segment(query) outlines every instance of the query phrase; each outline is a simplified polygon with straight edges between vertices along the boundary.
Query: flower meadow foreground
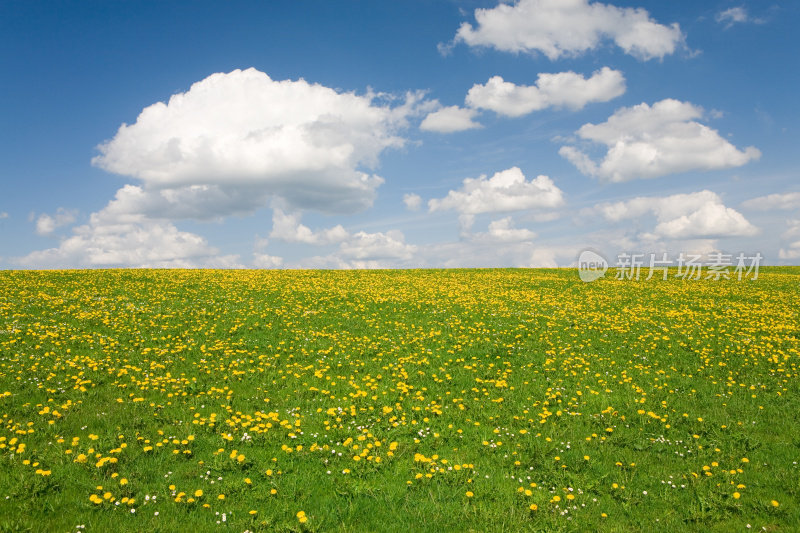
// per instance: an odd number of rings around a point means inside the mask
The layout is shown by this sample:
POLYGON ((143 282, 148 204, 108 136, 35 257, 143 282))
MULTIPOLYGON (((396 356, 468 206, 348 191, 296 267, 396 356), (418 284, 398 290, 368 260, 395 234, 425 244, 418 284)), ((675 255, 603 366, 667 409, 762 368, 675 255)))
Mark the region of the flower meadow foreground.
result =
POLYGON ((800 375, 800 268, 763 268, 756 280, 615 280, 613 274, 589 284, 581 282, 575 270, 266 271, 148 270, 0 272, 0 531, 483 531, 800 530, 800 375))

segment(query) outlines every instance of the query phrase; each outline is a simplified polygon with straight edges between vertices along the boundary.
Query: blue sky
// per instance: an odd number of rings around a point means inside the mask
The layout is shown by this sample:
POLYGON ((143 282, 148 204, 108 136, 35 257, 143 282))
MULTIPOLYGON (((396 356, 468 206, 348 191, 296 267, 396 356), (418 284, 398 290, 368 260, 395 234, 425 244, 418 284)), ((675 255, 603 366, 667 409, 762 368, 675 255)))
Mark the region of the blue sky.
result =
POLYGON ((0 121, 0 268, 147 267, 351 268, 402 267, 569 266, 586 246, 613 258, 622 253, 762 253, 765 264, 800 264, 800 185, 797 154, 800 74, 797 58, 800 6, 796 2, 519 0, 515 1, 410 1, 402 2, 182 2, 0 1, 0 121))

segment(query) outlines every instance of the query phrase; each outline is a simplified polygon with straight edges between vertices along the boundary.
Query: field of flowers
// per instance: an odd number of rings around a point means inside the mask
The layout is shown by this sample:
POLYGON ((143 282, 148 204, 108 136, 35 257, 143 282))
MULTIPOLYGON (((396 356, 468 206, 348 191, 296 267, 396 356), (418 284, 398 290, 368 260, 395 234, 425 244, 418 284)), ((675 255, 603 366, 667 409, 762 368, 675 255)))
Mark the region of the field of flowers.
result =
POLYGON ((237 531, 498 531, 543 530, 800 531, 800 268, 766 268, 754 280, 614 280, 613 276, 583 284, 574 270, 275 271, 112 270, 108 271, 0 271, 0 531, 162 531, 231 529, 237 531))

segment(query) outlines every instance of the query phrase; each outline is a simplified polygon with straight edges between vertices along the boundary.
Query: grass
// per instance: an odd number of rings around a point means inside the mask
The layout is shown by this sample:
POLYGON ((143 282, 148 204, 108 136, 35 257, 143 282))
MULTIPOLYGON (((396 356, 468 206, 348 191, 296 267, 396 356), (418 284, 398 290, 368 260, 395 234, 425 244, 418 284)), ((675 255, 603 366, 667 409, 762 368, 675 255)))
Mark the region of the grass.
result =
POLYGON ((756 280, 614 280, 613 276, 583 284, 574 270, 266 271, 116 270, 100 271, 0 271, 0 531, 204 531, 228 528, 240 531, 646 531, 800 530, 800 438, 798 381, 800 268, 765 268, 756 280))

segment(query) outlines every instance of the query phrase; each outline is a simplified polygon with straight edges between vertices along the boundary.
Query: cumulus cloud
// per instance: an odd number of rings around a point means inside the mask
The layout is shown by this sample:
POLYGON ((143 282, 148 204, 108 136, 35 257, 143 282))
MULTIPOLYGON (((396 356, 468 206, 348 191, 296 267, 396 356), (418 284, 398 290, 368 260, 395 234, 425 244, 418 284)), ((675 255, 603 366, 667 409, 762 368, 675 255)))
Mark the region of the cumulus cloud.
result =
POLYGON ((413 211, 418 211, 421 207, 422 202, 422 198, 417 194, 413 193, 403 194, 403 201, 407 209, 413 211))
POLYGON ((742 203, 742 207, 755 210, 768 210, 779 209, 784 210, 800 208, 800 192, 791 192, 789 193, 779 193, 753 198, 742 203))
POLYGON ((386 232, 369 233, 361 231, 351 235, 346 241, 342 242, 337 251, 326 256, 316 256, 302 260, 297 265, 303 268, 371 269, 384 268, 396 268, 420 266, 416 257, 418 246, 406 243, 403 233, 398 230, 391 230, 386 232))
POLYGON ((645 179, 694 170, 710 170, 737 167, 760 157, 760 151, 754 147, 748 147, 741 151, 720 136, 718 132, 696 121, 704 115, 701 108, 690 103, 666 98, 650 106, 645 103, 618 110, 603 124, 585 124, 576 132, 579 138, 589 142, 605 145, 608 150, 603 160, 597 163, 584 152, 573 146, 563 146, 558 152, 577 167, 584 174, 613 182, 621 182, 637 179, 645 179))
POLYGON ((270 237, 289 242, 293 242, 317 245, 324 245, 341 242, 349 237, 349 233, 340 225, 315 232, 306 226, 300 223, 301 215, 300 213, 285 214, 281 209, 275 208, 273 211, 273 226, 270 237))
POLYGON ((167 103, 160 102, 145 108, 131 125, 123 124, 113 138, 98 147, 100 154, 93 159, 93 164, 107 171, 137 178, 143 182, 146 189, 170 190, 172 195, 190 198, 192 202, 219 216, 253 209, 255 205, 263 205, 271 195, 283 198, 293 207, 332 212, 354 212, 370 206, 383 179, 363 170, 374 168, 384 149, 402 147, 405 141, 397 133, 407 126, 407 118, 423 108, 420 93, 408 94, 403 104, 393 107, 381 102, 381 95, 345 93, 303 80, 274 81, 266 73, 251 69, 212 75, 192 85, 187 92, 173 95, 167 103), (213 210, 217 196, 227 199, 213 210))
POLYGON ((648 214, 654 215, 656 223, 652 232, 642 234, 642 239, 651 240, 664 238, 671 239, 692 239, 713 238, 756 235, 758 231, 741 213, 724 205, 720 197, 711 191, 705 190, 694 193, 673 195, 665 197, 639 197, 622 202, 598 204, 592 211, 599 214, 608 221, 616 222, 640 218, 648 214))
POLYGON ((404 234, 396 229, 386 232, 369 233, 361 231, 353 235, 351 239, 343 243, 340 248, 341 255, 347 259, 364 261, 392 259, 401 260, 410 260, 418 247, 405 243, 404 234))
POLYGON ((420 130, 444 133, 449 133, 479 128, 483 126, 479 123, 472 120, 478 112, 473 109, 463 108, 456 106, 450 106, 439 109, 428 114, 420 125, 420 130))
POLYGON ((69 210, 61 207, 59 207, 54 215, 42 214, 36 220, 36 228, 35 230, 38 235, 45 236, 52 235, 55 230, 61 227, 66 226, 75 222, 77 214, 75 210, 69 210))
POLYGON ((255 268, 266 269, 273 269, 280 268, 283 264, 283 258, 266 254, 258 253, 253 253, 253 265, 255 268))
POLYGON ((567 266, 574 261, 581 248, 581 245, 560 245, 536 243, 529 239, 510 241, 499 241, 486 238, 474 238, 457 242, 441 243, 421 246, 417 254, 419 266, 434 268, 489 268, 501 266, 505 267, 522 268, 552 267, 567 266))
MULTIPOLYGON (((274 208, 273 213, 273 227, 270 237, 283 241, 320 246, 338 244, 336 251, 326 256, 316 256, 300 262, 298 266, 320 268, 387 268, 401 266, 414 258, 417 247, 405 242, 404 234, 399 230, 371 233, 363 231, 351 233, 340 225, 315 231, 300 223, 300 213, 285 214, 281 209, 274 208)), ((269 263, 268 256, 256 254, 260 261, 269 263)), ((272 267, 282 266, 282 262, 272 267)))
POLYGON ((562 192, 548 176, 540 175, 528 181, 518 166, 495 173, 490 179, 485 175, 475 178, 464 179, 460 189, 450 191, 443 199, 432 199, 428 201, 429 212, 455 210, 464 215, 474 215, 484 213, 508 212, 529 209, 543 209, 560 207, 564 202, 562 192))
POLYGON ((210 266, 227 267, 236 265, 236 256, 218 257, 218 250, 209 246, 202 236, 178 230, 172 223, 146 220, 130 223, 107 226, 95 219, 88 224, 75 228, 73 235, 63 240, 58 247, 33 252, 17 260, 19 264, 38 268, 49 267, 185 267, 210 266))
POLYGON ((17 264, 34 268, 97 267, 151 267, 155 268, 186 267, 231 268, 242 266, 235 255, 220 256, 219 250, 209 245, 203 237, 196 234, 179 230, 174 224, 162 218, 151 218, 130 208, 131 196, 136 197, 138 187, 120 189, 114 199, 101 210, 90 215, 88 223, 73 227, 71 235, 60 241, 59 246, 34 252, 15 259, 17 264))
MULTIPOLYGON (((133 124, 123 124, 113 138, 98 147, 100 154, 91 161, 99 168, 140 180, 121 188, 105 208, 91 215, 90 223, 73 229, 73 235, 61 242, 59 247, 30 254, 18 261, 29 265, 116 266, 238 266, 238 257, 218 256, 218 251, 197 235, 178 230, 171 221, 179 219, 220 219, 227 216, 247 214, 275 202, 288 210, 275 212, 274 238, 311 244, 339 243, 350 236, 341 225, 318 233, 299 223, 298 210, 309 209, 333 213, 352 213, 371 207, 382 178, 372 173, 385 149, 402 147, 406 141, 399 135, 408 125, 408 118, 430 111, 434 104, 423 99, 422 93, 407 93, 404 99, 371 92, 360 96, 300 80, 274 81, 265 73, 252 69, 214 74, 192 85, 189 90, 143 109, 133 124)), ((37 222, 39 233, 49 233, 67 221, 63 214, 41 216, 37 222)), ((261 253, 254 257, 254 265, 279 266, 277 258, 261 253)))
POLYGON ((492 242, 515 242, 532 240, 536 237, 536 233, 528 229, 522 228, 515 228, 514 223, 511 216, 489 222, 488 231, 487 233, 476 234, 476 238, 481 239, 486 239, 492 242))
POLYGON ((231 215, 245 215, 265 205, 270 198, 262 188, 245 185, 230 187, 214 185, 192 185, 174 188, 160 189, 128 184, 117 191, 113 200, 105 209, 119 216, 130 215, 136 216, 143 215, 152 218, 209 220, 231 215))
POLYGON ((625 90, 625 79, 621 72, 604 67, 588 79, 574 72, 548 73, 540 73, 534 86, 515 85, 499 76, 492 77, 483 85, 476 84, 467 92, 466 103, 471 107, 491 110, 499 114, 511 117, 516 117, 550 107, 564 107, 574 110, 580 109, 590 102, 605 102, 623 94, 625 90))
POLYGON ((791 243, 788 247, 779 249, 778 254, 779 259, 786 260, 791 260, 800 259, 800 240, 795 242, 791 243))
POLYGON ((511 4, 502 3, 491 9, 475 9, 476 27, 465 21, 459 28, 454 39, 454 43, 462 42, 470 46, 482 46, 513 53, 542 53, 552 61, 564 56, 573 57, 598 47, 606 40, 611 40, 626 53, 643 60, 663 57, 673 53, 685 39, 677 23, 668 26, 655 22, 646 10, 641 8, 622 8, 586 0, 519 0, 511 4))
POLYGON ((792 241, 786 246, 780 248, 778 254, 780 259, 785 260, 791 260, 800 259, 800 219, 791 219, 787 221, 788 229, 781 237, 787 241, 792 241))

